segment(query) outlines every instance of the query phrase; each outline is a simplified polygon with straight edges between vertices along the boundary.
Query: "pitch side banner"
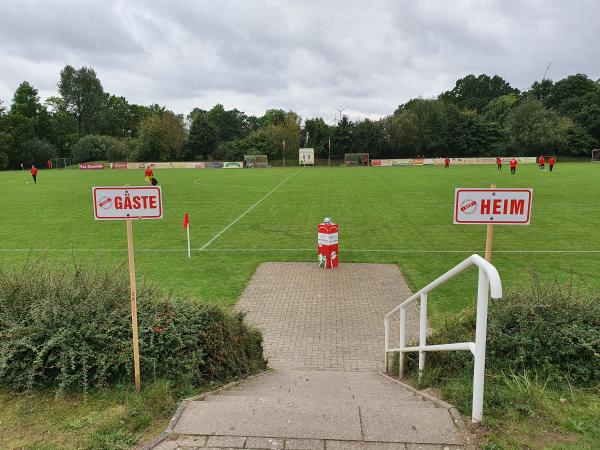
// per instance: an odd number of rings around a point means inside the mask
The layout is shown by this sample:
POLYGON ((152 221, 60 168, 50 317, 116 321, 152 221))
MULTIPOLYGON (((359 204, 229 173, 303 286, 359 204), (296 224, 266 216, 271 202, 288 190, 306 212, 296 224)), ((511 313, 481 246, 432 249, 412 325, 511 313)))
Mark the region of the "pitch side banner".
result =
POLYGON ((96 220, 114 220, 137 219, 159 219, 163 218, 162 193, 160 186, 138 186, 116 187, 108 186, 106 187, 92 187, 93 192, 94 214, 96 220))
POLYGON ((467 188, 457 188, 455 192, 454 211, 454 224, 499 224, 526 225, 530 224, 533 189, 489 189, 467 188))

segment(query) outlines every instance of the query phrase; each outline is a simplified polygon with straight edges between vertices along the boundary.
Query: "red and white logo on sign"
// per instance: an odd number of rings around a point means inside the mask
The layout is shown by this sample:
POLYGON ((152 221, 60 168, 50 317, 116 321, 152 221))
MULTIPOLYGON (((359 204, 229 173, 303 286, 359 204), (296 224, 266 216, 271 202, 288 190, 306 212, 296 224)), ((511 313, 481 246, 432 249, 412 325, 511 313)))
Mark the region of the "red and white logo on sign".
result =
POLYGON ((525 225, 530 223, 533 189, 492 189, 458 188, 455 191, 454 214, 454 224, 504 224, 525 225))
POLYGON ((137 219, 159 219, 163 217, 162 198, 162 192, 160 186, 152 187, 145 187, 93 187, 94 214, 96 220, 114 220, 137 219))

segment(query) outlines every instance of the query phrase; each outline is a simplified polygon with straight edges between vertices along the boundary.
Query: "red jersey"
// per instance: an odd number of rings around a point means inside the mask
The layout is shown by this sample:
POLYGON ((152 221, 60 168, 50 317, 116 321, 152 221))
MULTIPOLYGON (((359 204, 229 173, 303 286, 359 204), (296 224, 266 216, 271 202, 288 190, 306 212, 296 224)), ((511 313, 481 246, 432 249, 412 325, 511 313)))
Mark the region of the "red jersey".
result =
POLYGON ((31 174, 35 176, 38 174, 38 169, 36 167, 32 167, 31 170, 31 174))
POLYGON ((550 157, 548 161, 549 165, 554 165, 555 163, 555 159, 554 157, 550 157))
POLYGON ((449 165, 450 163, 450 159, 446 158, 445 161, 444 159, 445 165, 449 165))
POLYGON ((517 163, 516 159, 511 159, 510 163, 510 167, 512 168, 516 168, 517 164, 517 163))
POLYGON ((545 160, 544 156, 541 156, 539 159, 539 163, 540 165, 544 165, 545 164, 545 160))
POLYGON ((153 176, 153 172, 151 168, 147 168, 145 171, 145 176, 147 177, 151 177, 153 176))
POLYGON ((502 163, 502 161, 500 157, 497 157, 496 160, 497 165, 503 164, 502 163))

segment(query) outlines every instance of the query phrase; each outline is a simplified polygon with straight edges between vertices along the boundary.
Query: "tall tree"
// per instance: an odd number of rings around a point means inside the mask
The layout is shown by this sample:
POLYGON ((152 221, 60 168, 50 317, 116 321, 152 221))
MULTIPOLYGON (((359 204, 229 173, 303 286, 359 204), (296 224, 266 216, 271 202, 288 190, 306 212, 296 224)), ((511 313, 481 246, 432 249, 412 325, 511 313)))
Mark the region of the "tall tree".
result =
POLYGON ((315 157, 327 158, 328 154, 328 145, 332 132, 331 127, 328 126, 322 118, 315 118, 313 119, 308 119, 305 121, 301 139, 304 144, 306 142, 306 138, 308 135, 308 147, 311 147, 315 149, 315 157))
POLYGON ((77 70, 68 64, 63 69, 60 74, 60 80, 58 84, 58 89, 69 111, 73 113, 77 118, 78 130, 78 135, 96 131, 96 120, 100 114, 103 99, 104 91, 101 83, 93 69, 84 66, 77 70))
POLYGON ((206 114, 201 113, 192 114, 192 120, 188 135, 186 148, 187 148, 186 156, 193 158, 197 158, 204 159, 213 156, 218 146, 218 135, 216 127, 209 121, 206 114))
POLYGON ((477 76, 471 74, 461 79, 457 80, 454 88, 450 91, 446 91, 438 97, 442 100, 449 101, 464 109, 472 109, 480 112, 492 99, 500 96, 514 93, 519 94, 518 89, 511 87, 509 83, 501 77, 497 75, 491 77, 485 74, 477 76))
POLYGON ((141 161, 167 161, 180 160, 184 156, 183 149, 184 151, 185 131, 182 119, 171 112, 166 112, 161 114, 153 114, 147 117, 140 123, 138 140, 137 159, 141 161))
POLYGON ((208 120, 216 127, 220 142, 225 142, 246 136, 247 132, 247 128, 246 117, 244 113, 236 109, 230 110, 225 110, 224 105, 218 104, 208 111, 207 116, 208 120))

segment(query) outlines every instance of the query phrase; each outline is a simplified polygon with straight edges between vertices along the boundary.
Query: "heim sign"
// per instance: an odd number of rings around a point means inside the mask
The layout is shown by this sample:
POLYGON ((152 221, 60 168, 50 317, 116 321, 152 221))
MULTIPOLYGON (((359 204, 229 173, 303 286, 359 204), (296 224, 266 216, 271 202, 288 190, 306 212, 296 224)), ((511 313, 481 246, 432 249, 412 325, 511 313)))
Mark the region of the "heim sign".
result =
POLYGON ((530 224, 533 189, 500 189, 456 188, 455 192, 454 213, 454 224, 491 224, 524 225, 530 224))
POLYGON ((163 217, 162 196, 162 192, 160 187, 138 186, 126 187, 93 187, 94 216, 96 220, 115 220, 138 219, 160 219, 163 217))

